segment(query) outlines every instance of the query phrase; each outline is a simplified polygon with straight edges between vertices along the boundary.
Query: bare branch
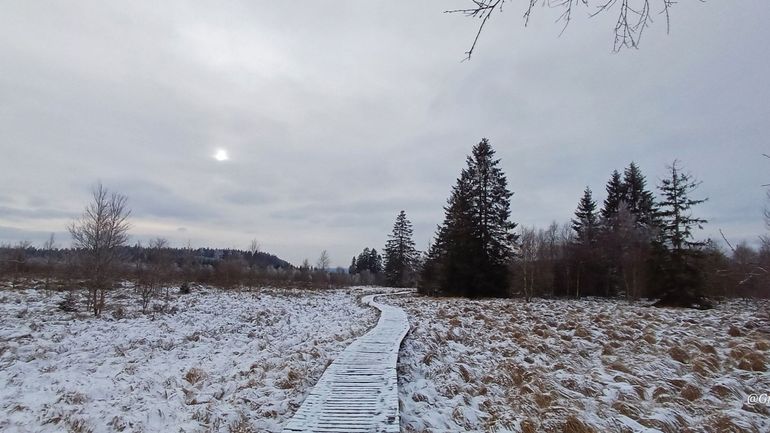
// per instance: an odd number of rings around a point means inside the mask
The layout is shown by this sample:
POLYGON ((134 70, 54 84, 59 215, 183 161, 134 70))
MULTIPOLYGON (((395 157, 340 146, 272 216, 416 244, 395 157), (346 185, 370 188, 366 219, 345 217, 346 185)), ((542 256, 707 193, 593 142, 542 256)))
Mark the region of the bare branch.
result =
MULTIPOLYGON (((670 33, 670 9, 676 2, 672 0, 541 0, 544 6, 564 9, 557 20, 563 22, 563 27, 559 35, 563 34, 571 21, 576 4, 590 8, 593 3, 595 10, 588 16, 593 17, 617 8, 618 16, 614 29, 613 51, 617 52, 624 48, 638 48, 640 41, 645 29, 653 22, 653 3, 658 3, 661 7, 659 14, 664 15, 666 22, 666 31, 670 33)), ((473 3, 472 7, 443 11, 447 13, 461 13, 472 18, 477 18, 481 20, 471 46, 463 60, 469 60, 477 45, 481 34, 485 26, 495 11, 501 11, 506 0, 469 0, 473 3)), ((532 12, 539 0, 528 0, 523 16, 525 28, 529 23, 532 12)))

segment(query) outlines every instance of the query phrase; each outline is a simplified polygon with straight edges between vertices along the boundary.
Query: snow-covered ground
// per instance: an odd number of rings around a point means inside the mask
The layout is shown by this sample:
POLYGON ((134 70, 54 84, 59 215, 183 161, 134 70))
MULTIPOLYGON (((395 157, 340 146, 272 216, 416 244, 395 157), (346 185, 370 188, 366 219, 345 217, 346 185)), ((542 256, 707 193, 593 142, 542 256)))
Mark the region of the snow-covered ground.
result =
POLYGON ((48 294, 41 290, 0 290, 0 431, 7 432, 210 432, 277 432, 294 413, 327 365, 354 339, 375 324, 377 312, 358 303, 358 297, 367 290, 307 291, 268 289, 239 292, 200 288, 185 296, 174 293, 165 313, 141 315, 137 294, 127 287, 109 295, 108 309, 101 318, 62 312, 57 307, 63 293, 48 294), (115 310, 122 304, 125 318, 115 310))
POLYGON ((770 406, 746 404, 749 394, 770 393, 770 374, 766 371, 770 345, 770 302, 729 301, 710 311, 662 309, 609 300, 536 300, 528 304, 521 300, 491 300, 433 299, 409 296, 388 299, 406 310, 413 328, 403 344, 399 365, 403 432, 507 431, 528 433, 539 432, 587 433, 594 432, 770 432, 770 406))

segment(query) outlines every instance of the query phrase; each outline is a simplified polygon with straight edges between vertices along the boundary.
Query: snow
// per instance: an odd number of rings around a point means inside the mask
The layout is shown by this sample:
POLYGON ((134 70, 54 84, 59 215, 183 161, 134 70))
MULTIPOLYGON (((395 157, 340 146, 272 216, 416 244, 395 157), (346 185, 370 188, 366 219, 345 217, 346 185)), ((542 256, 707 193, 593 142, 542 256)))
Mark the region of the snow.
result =
MULTIPOLYGON (((748 394, 770 393, 770 376, 767 371, 770 342, 770 301, 728 301, 709 311, 660 309, 614 300, 496 300, 434 299, 411 295, 383 298, 381 302, 405 309, 412 328, 402 344, 398 362, 401 427, 404 432, 681 432, 770 432, 770 407, 747 404, 748 394)), ((102 319, 58 310, 63 294, 34 290, 0 290, 0 432, 167 432, 280 432, 324 372, 349 344, 376 324, 377 312, 357 301, 362 295, 390 291, 379 287, 321 291, 265 288, 238 292, 196 287, 191 295, 174 294, 165 306, 157 299, 158 313, 141 315, 137 294, 129 287, 112 292, 102 319)))
POLYGON ((770 337, 770 301, 728 301, 709 311, 661 309, 624 301, 596 299, 580 300, 471 300, 411 296, 388 299, 407 311, 412 327, 403 344, 399 364, 402 432, 566 432, 568 419, 580 421, 591 432, 770 432, 770 408, 762 405, 747 406, 747 395, 770 392, 770 375, 766 372, 770 337))
POLYGON ((137 295, 129 287, 112 293, 108 303, 113 308, 100 318, 61 312, 55 307, 64 298, 62 293, 48 294, 41 290, 4 290, 0 292, 0 402, 0 430, 7 432, 56 432, 66 430, 86 432, 129 431, 133 432, 280 431, 326 368, 346 346, 376 323, 376 311, 357 302, 362 290, 309 291, 266 289, 237 292, 197 287, 190 295, 173 295, 163 313, 141 315, 137 295), (117 306, 122 305, 126 317, 121 318, 117 306))

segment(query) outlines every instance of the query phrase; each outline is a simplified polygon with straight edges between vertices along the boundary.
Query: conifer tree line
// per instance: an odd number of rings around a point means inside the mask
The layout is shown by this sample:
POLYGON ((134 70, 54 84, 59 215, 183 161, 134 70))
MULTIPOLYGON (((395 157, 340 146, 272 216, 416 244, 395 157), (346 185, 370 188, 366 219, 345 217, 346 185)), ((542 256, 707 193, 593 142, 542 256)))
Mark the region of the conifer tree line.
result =
POLYGON ((475 297, 542 296, 593 296, 659 299, 661 305, 708 307, 707 296, 737 295, 768 296, 767 287, 770 277, 753 273, 747 281, 737 282, 747 268, 764 260, 770 266, 770 242, 757 252, 743 244, 736 249, 740 263, 725 254, 710 240, 698 241, 696 233, 707 222, 694 212, 705 199, 696 196, 699 183, 675 160, 668 168, 668 174, 657 187, 657 200, 640 167, 632 161, 623 171, 613 170, 605 187, 605 198, 598 204, 591 188, 587 186, 579 198, 573 218, 566 224, 551 223, 547 228, 518 227, 511 217, 511 192, 489 140, 483 138, 472 150, 444 208, 444 221, 438 226, 429 250, 422 254, 414 249, 412 226, 403 210, 399 213, 385 248, 383 280, 389 285, 399 287, 416 285, 421 293, 430 295, 475 297))
POLYGON ((372 274, 378 274, 382 272, 383 262, 382 256, 378 253, 376 249, 369 249, 367 246, 357 257, 353 257, 351 264, 347 271, 351 274, 357 274, 363 272, 368 272, 372 274))

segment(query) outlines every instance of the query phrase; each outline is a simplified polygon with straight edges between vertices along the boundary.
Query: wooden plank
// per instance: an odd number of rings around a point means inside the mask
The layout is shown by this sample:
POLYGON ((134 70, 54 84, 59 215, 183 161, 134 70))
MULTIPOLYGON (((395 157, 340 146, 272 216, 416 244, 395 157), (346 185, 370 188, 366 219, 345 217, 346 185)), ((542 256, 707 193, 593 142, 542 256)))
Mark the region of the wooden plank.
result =
POLYGON ((327 369, 297 412, 284 428, 284 433, 370 433, 397 433, 400 429, 400 422, 396 366, 400 345, 409 328, 407 316, 402 309, 377 302, 376 298, 384 295, 371 295, 363 298, 364 302, 380 310, 380 317, 376 326, 366 334, 349 345, 327 369))

